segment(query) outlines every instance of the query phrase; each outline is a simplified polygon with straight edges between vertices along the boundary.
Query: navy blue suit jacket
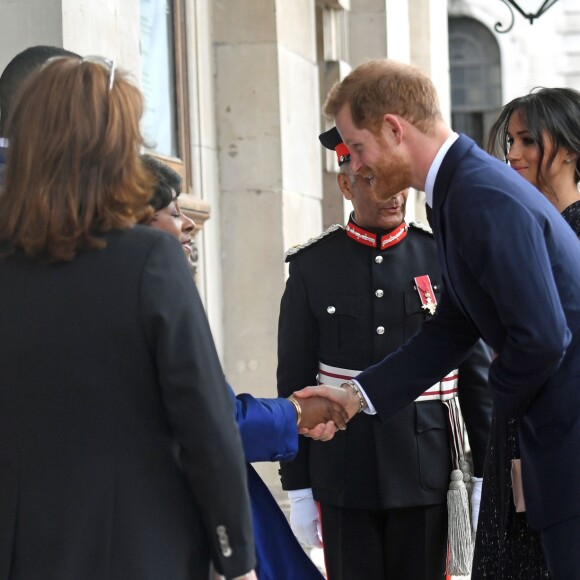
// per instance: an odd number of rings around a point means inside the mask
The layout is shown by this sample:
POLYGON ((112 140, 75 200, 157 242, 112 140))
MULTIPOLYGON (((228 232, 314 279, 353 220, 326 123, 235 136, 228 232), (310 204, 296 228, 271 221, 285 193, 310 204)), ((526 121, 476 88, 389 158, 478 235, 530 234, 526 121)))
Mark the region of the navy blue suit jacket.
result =
POLYGON ((444 286, 436 315, 424 324, 417 335, 396 352, 357 377, 381 417, 390 417, 417 396, 424 387, 456 366, 480 335, 498 354, 490 369, 489 384, 499 416, 520 418, 520 440, 525 497, 528 519, 533 528, 541 529, 580 513, 580 272, 580 245, 573 231, 544 196, 506 165, 484 153, 467 137, 461 135, 445 156, 435 182, 432 219, 443 276, 444 286))

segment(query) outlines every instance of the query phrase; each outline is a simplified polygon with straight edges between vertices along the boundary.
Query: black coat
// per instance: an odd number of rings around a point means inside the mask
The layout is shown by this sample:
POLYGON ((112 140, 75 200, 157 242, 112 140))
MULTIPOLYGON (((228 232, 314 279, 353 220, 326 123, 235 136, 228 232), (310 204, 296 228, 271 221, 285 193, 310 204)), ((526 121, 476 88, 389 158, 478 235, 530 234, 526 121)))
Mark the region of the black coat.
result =
POLYGON ((250 570, 255 562, 243 453, 229 395, 202 305, 178 242, 162 232, 138 226, 131 230, 108 233, 106 249, 82 253, 70 263, 49 264, 30 259, 12 258, 0 259, 0 580, 207 580, 209 558, 230 578, 250 570))
MULTIPOLYGON (((290 274, 281 303, 279 330, 278 391, 283 397, 304 386, 316 384, 319 361, 332 366, 356 370, 362 370, 381 360, 411 338, 429 315, 423 310, 418 292, 414 287, 414 277, 428 274, 438 296, 441 288, 441 276, 433 235, 411 224, 405 238, 399 243, 382 251, 354 241, 341 228, 289 257, 290 274), (383 335, 376 332, 379 325, 385 329, 383 335), (376 290, 383 290, 382 298, 375 294, 376 290), (381 264, 374 259, 382 256, 381 264)), ((440 401, 411 403, 389 421, 382 422, 380 417, 360 414, 350 422, 346 431, 337 433, 331 442, 317 442, 301 436, 299 455, 293 462, 281 464, 282 486, 286 489, 312 488, 316 499, 335 505, 354 508, 385 509, 445 503, 451 469, 450 448, 446 408, 440 401)), ((460 369, 460 399, 473 453, 476 475, 482 474, 491 413, 491 402, 486 385, 489 356, 488 349, 480 343, 460 369)))

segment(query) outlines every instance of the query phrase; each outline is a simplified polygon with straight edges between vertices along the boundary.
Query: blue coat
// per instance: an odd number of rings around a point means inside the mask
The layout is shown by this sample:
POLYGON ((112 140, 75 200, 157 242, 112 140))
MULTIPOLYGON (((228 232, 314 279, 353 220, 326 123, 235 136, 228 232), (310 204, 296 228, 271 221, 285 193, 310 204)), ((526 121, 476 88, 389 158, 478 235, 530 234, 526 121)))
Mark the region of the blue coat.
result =
POLYGON ((555 209, 538 191, 503 163, 487 155, 465 136, 460 136, 445 156, 435 183, 432 222, 443 274, 444 286, 436 315, 424 324, 418 334, 401 349, 357 377, 381 416, 390 417, 421 392, 423 385, 453 369, 480 336, 489 344, 498 355, 490 367, 489 384, 499 415, 520 417, 520 438, 524 487, 528 520, 535 529, 542 529, 580 513, 580 303, 580 245, 574 233, 555 209))
POLYGON ((251 503, 257 561, 256 572, 260 580, 321 580, 322 576, 299 544, 289 526, 285 516, 265 484, 249 463, 257 461, 287 461, 293 458, 298 448, 298 437, 296 425, 296 413, 291 403, 282 398, 274 399, 257 399, 248 394, 235 395, 231 389, 231 396, 235 399, 236 419, 240 432, 247 463, 248 486, 251 503))

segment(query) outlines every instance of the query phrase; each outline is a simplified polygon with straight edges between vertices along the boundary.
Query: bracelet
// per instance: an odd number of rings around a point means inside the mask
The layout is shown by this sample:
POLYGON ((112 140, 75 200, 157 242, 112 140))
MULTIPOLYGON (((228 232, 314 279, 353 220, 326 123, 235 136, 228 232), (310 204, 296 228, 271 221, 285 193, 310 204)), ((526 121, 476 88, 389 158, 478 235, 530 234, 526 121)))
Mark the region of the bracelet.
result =
POLYGON ((301 421, 302 415, 302 410, 300 405, 296 399, 292 396, 289 396, 287 400, 291 402, 294 406, 296 411, 297 418, 296 423, 297 427, 299 427, 301 421))
POLYGON ((341 388, 348 386, 352 389, 353 393, 358 397, 359 401, 359 407, 356 414, 362 412, 366 405, 364 398, 360 390, 355 382, 349 380, 349 381, 341 384, 341 388))

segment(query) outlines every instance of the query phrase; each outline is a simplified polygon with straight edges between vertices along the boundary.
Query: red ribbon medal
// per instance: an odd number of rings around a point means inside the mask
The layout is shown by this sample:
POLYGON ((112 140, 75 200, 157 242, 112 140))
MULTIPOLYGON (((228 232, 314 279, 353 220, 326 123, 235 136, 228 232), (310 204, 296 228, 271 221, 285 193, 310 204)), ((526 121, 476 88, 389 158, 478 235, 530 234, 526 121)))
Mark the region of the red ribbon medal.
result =
POLYGON ((434 315, 436 309, 437 303, 434 291, 430 280, 429 275, 424 275, 413 278, 422 304, 423 309, 429 312, 429 314, 434 315))

